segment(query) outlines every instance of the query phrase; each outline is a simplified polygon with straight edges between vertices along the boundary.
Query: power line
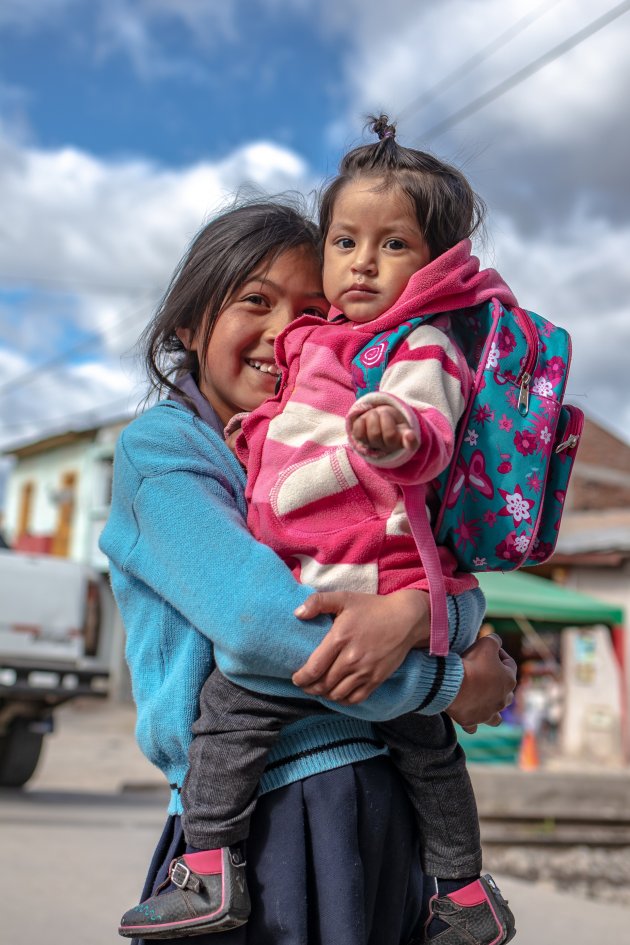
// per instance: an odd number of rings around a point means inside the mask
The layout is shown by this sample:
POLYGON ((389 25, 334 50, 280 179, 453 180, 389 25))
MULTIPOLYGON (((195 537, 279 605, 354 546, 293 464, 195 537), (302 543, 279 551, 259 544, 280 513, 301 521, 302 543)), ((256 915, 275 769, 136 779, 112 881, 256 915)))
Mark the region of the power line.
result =
MULTIPOLYGON (((8 391, 12 391, 19 387, 23 387, 36 380, 40 379, 42 375, 50 372, 64 365, 69 359, 99 343, 102 339, 102 334, 94 333, 70 347, 64 349, 49 359, 32 368, 12 379, 6 381, 0 385, 0 394, 8 391)), ((145 305, 125 314, 107 329, 108 334, 122 328, 123 335, 128 330, 132 328, 138 329, 133 319, 145 311, 145 305)), ((116 339, 116 334, 110 336, 116 339)))
POLYGON ((630 10, 630 0, 625 0, 582 29, 507 79, 501 82, 450 116, 432 126, 423 133, 420 140, 439 135, 500 97, 548 64, 561 56, 630 10))
MULTIPOLYGON (((557 59, 630 10, 630 0, 624 1, 507 79, 501 82, 445 119, 437 123, 424 132, 422 139, 439 135, 503 95, 551 62, 557 59)), ((512 39, 561 0, 545 4, 523 17, 482 49, 412 102, 399 115, 399 120, 404 120, 434 98, 439 93, 487 59, 500 46, 512 39)), ((95 335, 65 350, 21 375, 0 385, 0 393, 23 386, 66 363, 72 356, 96 344, 100 336, 95 335)), ((138 309, 119 320, 112 328, 131 327, 130 319, 143 310, 138 309)), ((54 284, 54 280, 49 280, 48 284, 54 284)), ((45 284, 45 280, 40 280, 40 284, 45 284)))
POLYGON ((404 121, 435 99, 438 95, 492 56, 496 51, 504 46, 551 9, 565 0, 552 0, 535 9, 518 20, 488 44, 412 101, 397 116, 397 122, 404 121))
MULTIPOLYGON (((93 281, 78 279, 74 277, 66 279, 44 276, 7 274, 0 271, 0 282, 29 287, 33 286, 75 294, 76 290, 93 291, 99 293, 113 294, 155 291, 147 284, 140 285, 93 281)), ((155 288, 156 292, 161 290, 155 288)))
MULTIPOLYGON (((64 349, 53 356, 19 375, 0 384, 0 394, 28 384, 39 379, 42 375, 50 372, 62 366, 74 356, 98 344, 104 338, 102 333, 92 333, 86 338, 64 349)), ((134 319, 144 313, 148 302, 153 307, 155 295, 151 290, 151 294, 146 296, 142 305, 129 311, 116 321, 109 327, 104 330, 110 339, 118 340, 131 328, 138 329, 134 319), (115 335, 118 329, 122 329, 122 334, 115 335)), ((35 278, 28 280, 28 284, 43 285, 55 285, 54 280, 43 280, 35 278)), ((97 289, 96 284, 81 283, 72 283, 73 287, 97 289)), ((142 291, 149 292, 148 287, 144 286, 142 291)), ((63 286, 64 282, 58 281, 57 286, 63 286)), ((120 291, 124 288, 120 286, 115 291, 120 291)), ((0 279, 5 278, 0 273, 0 279)))

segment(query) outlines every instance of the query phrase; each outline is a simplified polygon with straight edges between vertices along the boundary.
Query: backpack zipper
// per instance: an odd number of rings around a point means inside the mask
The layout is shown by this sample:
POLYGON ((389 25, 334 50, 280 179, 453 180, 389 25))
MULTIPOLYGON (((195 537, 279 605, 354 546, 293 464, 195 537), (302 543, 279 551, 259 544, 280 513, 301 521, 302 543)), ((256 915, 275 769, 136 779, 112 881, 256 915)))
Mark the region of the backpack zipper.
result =
POLYGON ((570 415, 566 430, 564 432, 564 439, 555 448, 555 453, 558 454, 566 450, 576 448, 580 439, 583 425, 583 419, 581 411, 578 410, 570 405, 564 405, 570 415))
POLYGON ((526 416, 529 409, 529 398, 531 381, 538 360, 539 348, 538 334, 534 325, 525 310, 514 307, 513 311, 526 339, 527 347, 527 352, 522 369, 517 380, 520 384, 519 397, 517 407, 520 416, 526 416))

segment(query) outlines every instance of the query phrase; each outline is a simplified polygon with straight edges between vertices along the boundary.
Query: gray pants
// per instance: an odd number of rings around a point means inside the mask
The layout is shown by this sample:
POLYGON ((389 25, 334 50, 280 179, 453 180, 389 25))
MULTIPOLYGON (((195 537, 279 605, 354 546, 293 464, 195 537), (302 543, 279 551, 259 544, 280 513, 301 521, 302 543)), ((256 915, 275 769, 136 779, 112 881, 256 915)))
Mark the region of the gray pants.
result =
MULTIPOLYGON (((215 669, 206 682, 200 695, 200 717, 194 725, 189 768, 183 787, 184 829, 187 842, 200 849, 213 849, 239 842, 247 837, 258 785, 269 753, 284 726, 312 715, 329 712, 316 701, 272 697, 246 690, 232 683, 215 669)), ((428 875, 455 879, 478 875, 481 868, 481 851, 477 808, 462 749, 458 743, 452 722, 446 715, 430 716, 411 713, 374 727, 377 734, 389 748, 392 760, 402 777, 417 817, 423 870, 428 875)))

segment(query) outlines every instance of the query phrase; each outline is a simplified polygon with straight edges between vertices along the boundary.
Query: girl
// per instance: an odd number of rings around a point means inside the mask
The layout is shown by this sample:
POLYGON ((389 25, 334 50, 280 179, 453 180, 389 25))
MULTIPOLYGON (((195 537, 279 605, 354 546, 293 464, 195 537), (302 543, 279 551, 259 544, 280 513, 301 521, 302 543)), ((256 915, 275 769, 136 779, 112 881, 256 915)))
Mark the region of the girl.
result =
MULTIPOLYGON (((173 791, 169 819, 153 860, 135 923, 168 939, 172 930, 160 911, 169 894, 144 902, 168 877, 169 862, 187 851, 181 828, 181 790, 188 767, 188 749, 202 685, 215 664, 236 684, 277 696, 305 696, 290 680, 323 640, 333 643, 335 659, 323 668, 341 670, 360 705, 325 702, 335 694, 335 682, 319 681, 319 699, 336 713, 314 713, 283 732, 261 784, 262 796, 252 822, 247 870, 253 904, 251 921, 225 939, 233 945, 316 942, 322 945, 398 945, 410 938, 419 913, 419 869, 409 808, 369 720, 411 711, 430 695, 436 711, 452 702, 462 721, 482 721, 504 706, 515 682, 514 665, 499 658, 496 641, 483 639, 464 659, 464 680, 453 702, 462 670, 437 676, 437 662, 414 648, 427 641, 424 597, 412 589, 384 597, 321 595, 313 602, 274 553, 252 539, 245 528, 244 473, 222 440, 223 425, 238 411, 257 408, 274 390, 273 345, 276 335, 301 312, 324 316, 317 232, 298 213, 284 206, 262 204, 238 208, 213 221, 198 235, 176 273, 148 336, 148 360, 155 387, 167 387, 170 396, 127 426, 117 446, 112 509, 100 542, 111 563, 112 582, 127 631, 127 653, 138 710, 138 739, 147 756, 164 771, 173 791), (357 643, 365 655, 358 667, 348 655, 357 643), (329 619, 318 615, 327 610, 342 611, 331 631, 329 619), (300 605, 308 623, 291 615, 300 605)), ((209 887, 228 873, 239 907, 230 921, 242 921, 247 911, 238 850, 229 858, 192 860, 209 887)), ((208 940, 220 945, 221 933, 208 940)))

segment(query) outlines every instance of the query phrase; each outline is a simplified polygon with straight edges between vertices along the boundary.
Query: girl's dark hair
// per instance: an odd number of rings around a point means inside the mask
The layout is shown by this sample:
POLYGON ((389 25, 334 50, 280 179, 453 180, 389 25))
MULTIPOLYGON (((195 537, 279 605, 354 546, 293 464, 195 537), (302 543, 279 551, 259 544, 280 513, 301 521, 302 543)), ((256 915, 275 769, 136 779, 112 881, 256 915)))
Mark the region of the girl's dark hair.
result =
POLYGON ((150 386, 149 396, 175 389, 174 378, 189 371, 198 375, 199 366, 197 354, 187 350, 177 336, 176 329, 190 329, 194 336, 201 331, 201 350, 205 351, 222 308, 227 301, 262 263, 272 267, 275 260, 286 251, 303 246, 310 247, 317 258, 321 258, 321 239, 317 227, 295 208, 287 204, 266 201, 241 205, 219 215, 199 231, 179 264, 151 323, 147 327, 141 340, 150 386))
POLYGON ((483 201, 475 193, 462 173, 428 153, 398 145, 395 136, 395 125, 390 123, 386 114, 378 117, 370 116, 368 126, 379 138, 378 142, 354 148, 341 159, 338 176, 325 188, 320 198, 319 213, 320 227, 324 241, 330 226, 335 202, 340 192, 349 182, 368 177, 382 180, 384 190, 397 185, 412 200, 420 228, 433 259, 474 233, 481 225, 485 211, 483 201))

